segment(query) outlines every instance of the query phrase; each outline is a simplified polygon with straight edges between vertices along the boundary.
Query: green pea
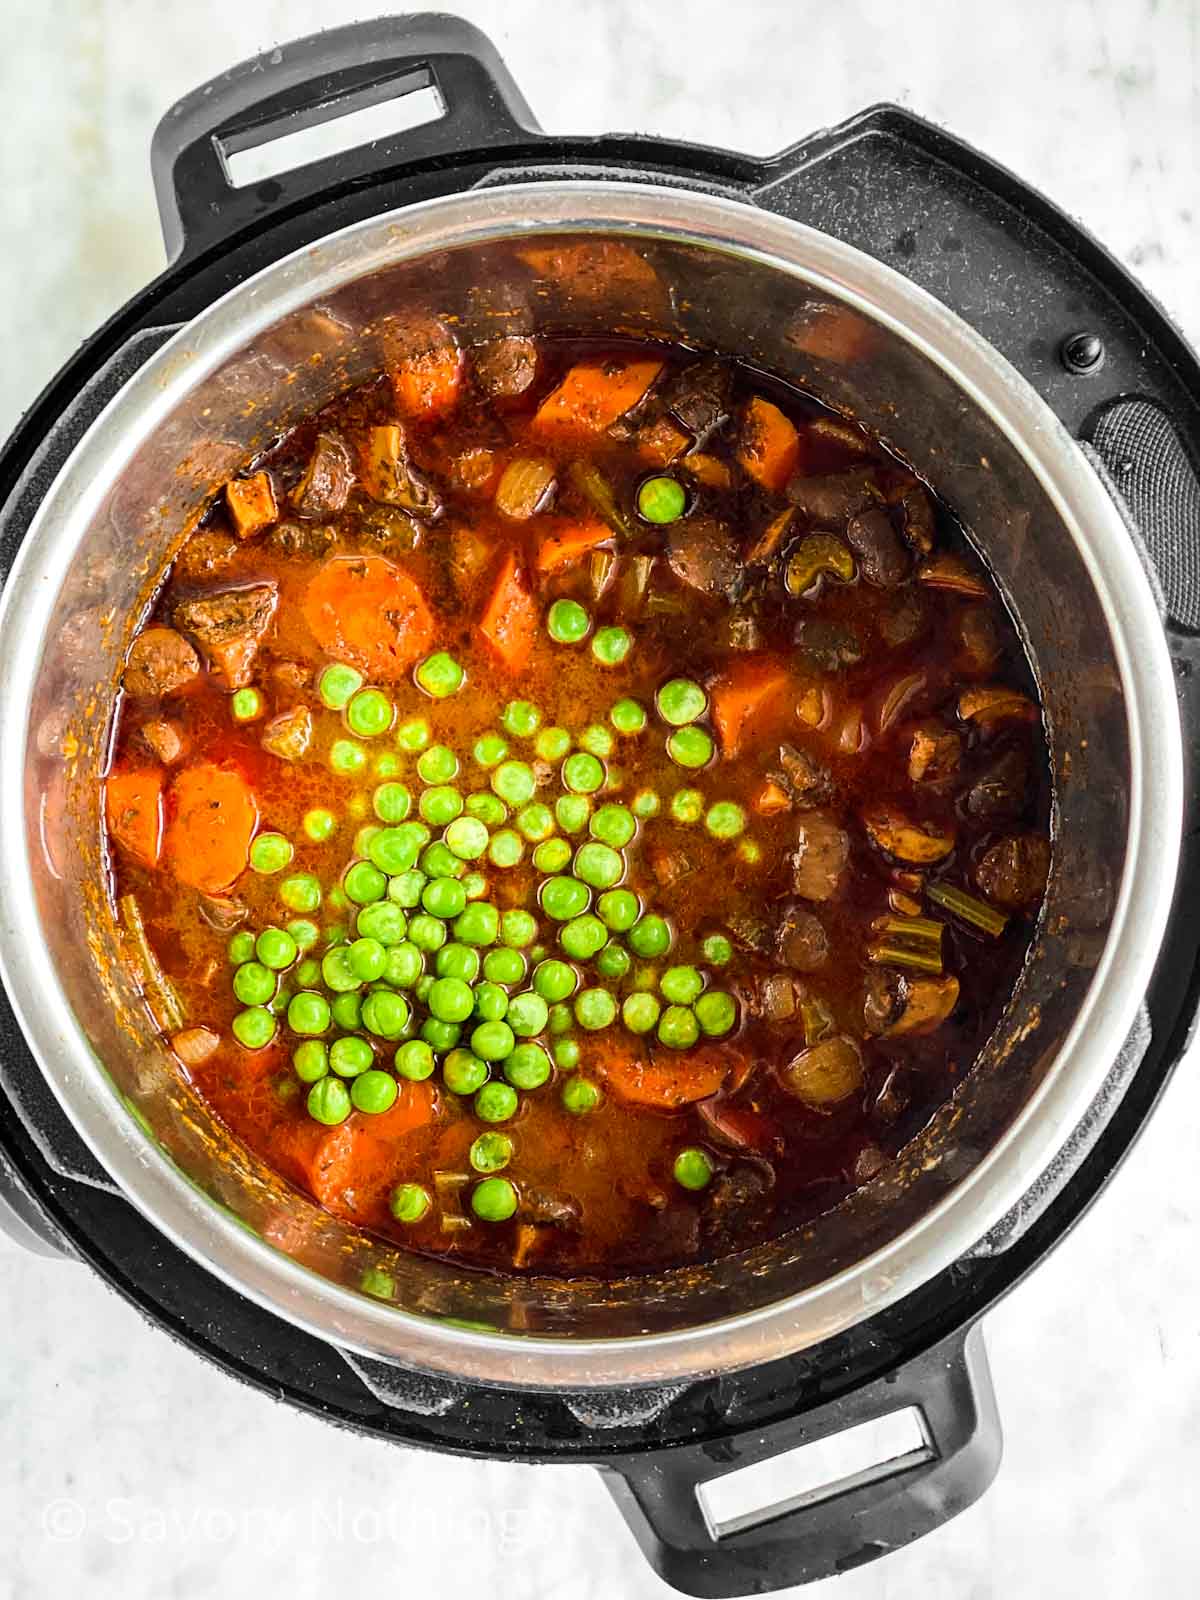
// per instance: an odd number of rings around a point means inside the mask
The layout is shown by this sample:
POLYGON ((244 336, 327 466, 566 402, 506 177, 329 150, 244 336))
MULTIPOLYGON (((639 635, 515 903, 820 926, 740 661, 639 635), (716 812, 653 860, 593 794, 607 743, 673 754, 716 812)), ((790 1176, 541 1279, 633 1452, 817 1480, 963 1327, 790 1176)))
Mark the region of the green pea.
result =
POLYGON ((479 871, 464 874, 461 882, 468 901, 478 900, 486 897, 489 888, 488 881, 479 871))
POLYGON ((317 925, 310 920, 301 918, 289 921, 286 931, 296 944, 298 951, 310 949, 318 942, 320 935, 317 925))
POLYGON ((428 831, 422 823, 415 821, 405 821, 398 824, 384 827, 368 843, 368 855, 373 865, 391 878, 412 870, 429 836, 428 831))
POLYGON ((580 1026, 590 1031, 598 1031, 610 1025, 616 1017, 617 1011, 616 1001, 608 990, 596 987, 582 990, 576 997, 574 1007, 575 1017, 580 1026))
POLYGON ((518 865, 524 856, 525 845, 519 834, 510 829, 503 829, 491 836, 488 848, 488 858, 495 866, 506 869, 518 865))
POLYGON ((236 966, 241 965, 253 958, 255 945, 255 936, 247 930, 242 930, 232 935, 227 946, 227 955, 230 962, 236 966))
POLYGON ((451 748, 445 745, 438 744, 430 746, 419 755, 417 762, 417 772, 423 783, 434 785, 449 784, 459 774, 460 766, 458 756, 451 748))
POLYGON ((319 881, 312 873, 295 873, 284 879, 279 886, 279 896, 284 905, 297 912, 310 912, 315 910, 321 905, 322 893, 319 881))
POLYGON ((427 1214, 431 1207, 432 1201, 428 1191, 418 1183, 401 1183, 393 1190, 389 1200, 389 1207, 392 1217, 401 1224, 410 1225, 417 1223, 427 1214))
POLYGON ((515 818, 516 826, 526 839, 532 842, 539 842, 545 840, 553 833, 555 825, 553 814, 548 806, 540 802, 531 801, 520 809, 515 818))
POLYGON ((483 1221, 501 1222, 510 1219, 517 1209, 518 1199, 516 1190, 510 1181, 502 1177, 493 1176, 482 1179, 472 1191, 471 1200, 472 1211, 483 1221))
POLYGON ((499 914, 496 908, 487 901, 477 901, 468 904, 465 909, 454 922, 454 935, 458 941, 471 945, 481 946, 495 943, 499 932, 499 914))
POLYGON ((662 719, 673 726, 678 727, 695 721, 704 714, 708 705, 708 698, 703 688, 692 680, 682 679, 672 679, 660 688, 656 697, 656 706, 662 719))
POLYGON ((666 742, 667 753, 677 765, 690 769, 703 768, 713 757, 715 748, 712 737, 704 728, 694 724, 673 730, 666 742))
POLYGON ((508 1005, 506 1019, 515 1036, 527 1038, 542 1032, 547 1023, 548 1009, 545 999, 535 992, 526 991, 513 996, 508 1005))
POLYGON ((418 807, 421 817, 433 827, 444 827, 460 815, 463 809, 463 797, 453 785, 439 785, 424 790, 419 798, 418 807))
POLYGON ((517 1089, 531 1091, 543 1085, 550 1077, 552 1069, 550 1060, 542 1046, 535 1043, 523 1043, 516 1046, 504 1060, 502 1070, 507 1081, 517 1089))
POLYGON ((237 690, 232 697, 231 709, 234 720, 244 723, 255 720, 262 715, 264 704, 262 696, 257 689, 251 687, 237 690))
POLYGON ((733 1028, 737 1019, 736 1003, 731 995, 724 991, 714 990, 701 995, 694 1003, 695 1017, 701 1029, 707 1036, 722 1037, 733 1028))
POLYGON ((415 672, 415 680, 420 688, 434 698, 446 698, 458 692, 465 680, 464 668, 445 651, 432 654, 419 664, 415 672))
POLYGON ((574 1028, 575 1022, 573 1010, 564 1002, 557 1002, 549 1007, 547 1029, 555 1038, 568 1033, 574 1028))
POLYGON ((405 1078, 412 1081, 423 1081, 433 1074, 435 1063, 434 1054, 429 1044, 422 1039, 410 1039, 397 1049, 394 1060, 396 1071, 405 1078))
POLYGON ((560 873, 570 860, 572 853, 571 846, 563 839, 555 837, 543 841, 534 850, 532 859, 535 869, 540 873, 550 875, 560 873))
POLYGON ((446 942, 447 934, 445 923, 436 916, 425 914, 418 914, 410 919, 408 933, 409 942, 417 946, 419 950, 430 952, 436 951, 446 942))
POLYGON ((471 1050, 484 1061, 501 1061, 512 1051, 515 1041, 511 1028, 503 1021, 495 1020, 480 1023, 471 1034, 471 1050))
POLYGON ((557 726, 551 726, 542 729, 537 735, 535 742, 535 751, 540 758, 549 762, 558 762, 571 750, 571 734, 564 728, 557 726))
POLYGON ((476 763, 486 768, 490 768, 500 763, 508 754, 508 744, 501 735, 494 733, 487 733, 478 738, 473 748, 473 756, 476 763))
POLYGON ((703 795, 696 789, 681 789, 672 796, 670 809, 672 817, 678 822, 688 824, 696 822, 703 816, 704 804, 703 795))
POLYGON ((327 951, 322 960, 321 967, 323 980, 327 988, 337 993, 356 991, 362 982, 351 969, 348 960, 348 947, 344 945, 337 945, 327 951))
POLYGON ((435 980, 435 975, 431 973, 424 973, 415 984, 414 992, 418 1001, 424 1005, 427 1001, 429 992, 435 980))
POLYGON ((714 1171, 712 1162, 706 1153, 698 1147, 684 1147, 676 1156, 672 1170, 676 1181, 684 1188, 695 1191, 705 1188, 711 1180, 714 1171))
POLYGON ((696 967, 685 965, 677 965, 669 968, 664 972, 660 981, 661 992, 670 1003, 686 1006, 691 1005, 700 995, 703 989, 703 979, 696 967))
POLYGON ((623 736, 634 736, 645 729, 647 718, 644 707, 636 700, 627 697, 619 700, 614 704, 609 713, 609 719, 616 732, 623 736))
POLYGON ((576 960, 589 960, 607 943, 608 931, 595 915, 585 914, 565 923, 560 930, 559 941, 566 954, 576 960))
POLYGON ((533 985, 535 992, 548 1002, 562 1001, 574 994, 579 980, 576 970, 570 964, 555 958, 549 958, 539 963, 533 972, 533 985))
POLYGON ((664 475, 656 475, 644 480, 639 488, 637 496, 637 507, 639 515, 647 522, 657 525, 672 523, 682 515, 686 506, 686 493, 682 486, 675 478, 664 475))
POLYGON ((351 1101, 356 1109, 367 1114, 380 1114, 386 1112, 395 1104, 398 1093, 398 1086, 394 1077, 389 1073, 377 1068, 371 1068, 355 1079, 351 1086, 351 1101))
POLYGON ((236 997, 244 1006, 264 1006, 275 994, 278 981, 274 972, 258 961, 249 961, 238 967, 233 977, 233 990, 236 997))
POLYGON ((403 1036, 410 1022, 411 1010, 403 996, 384 989, 377 989, 370 992, 362 1003, 360 1024, 375 1036, 390 1040, 398 1040, 403 1036))
POLYGON ((444 1060, 442 1068, 443 1080, 448 1090, 459 1095, 474 1094, 488 1079, 488 1064, 469 1050, 461 1047, 451 1049, 444 1060))
POLYGON ((590 887, 597 889, 607 889, 617 884, 624 875, 625 863, 620 853, 597 841, 588 841, 576 851, 573 864, 573 870, 577 878, 590 887))
POLYGON ((274 1037, 277 1025, 275 1017, 265 1007, 257 1005, 243 1010, 233 1018, 232 1030, 239 1043, 249 1050, 257 1050, 265 1047, 274 1037))
POLYGON ((519 949, 526 949, 533 944, 537 934, 537 922, 531 913, 520 908, 511 908, 500 916, 499 935, 501 943, 519 949))
POLYGON ((422 894, 422 905, 427 913, 445 919, 452 919, 461 914, 467 903, 466 892, 461 882, 451 878, 436 877, 428 882, 422 894))
POLYGON ((611 941, 600 950, 595 959, 596 970, 603 977, 614 980, 618 980, 626 975, 631 965, 631 959, 628 953, 620 944, 611 941))
POLYGON ((469 816, 460 816, 451 822, 445 830, 444 839, 446 845, 456 856, 464 860, 477 860, 485 854, 489 840, 488 830, 482 822, 469 816))
POLYGON ((581 1057, 581 1048, 578 1042, 572 1038, 557 1038, 553 1047, 553 1055, 555 1064, 560 1070, 571 1071, 577 1066, 581 1057))
POLYGON ((470 1016, 474 1007, 474 995, 468 983, 460 979, 452 977, 444 977, 436 980, 431 987, 427 1003, 432 1015, 442 1021, 461 1022, 470 1016))
POLYGON ((557 921, 565 922, 585 911, 591 903, 591 894, 589 888, 577 878, 567 875, 560 875, 544 880, 540 890, 540 904, 547 916, 557 921))
POLYGON ((585 728, 578 738, 580 749, 602 760, 611 756, 615 747, 615 742, 612 732, 606 727, 600 724, 594 724, 585 728))
POLYGON ((603 786, 605 775, 601 761, 587 751, 578 751, 567 757, 563 763, 561 771, 562 780, 566 788, 577 794, 592 794, 603 786))
POLYGON ((641 911, 638 896, 629 889, 615 889, 606 890, 598 899, 597 910, 601 919, 611 931, 624 932, 631 928, 638 919, 641 911))
POLYGON ((372 764, 372 769, 374 773, 382 778, 392 779, 401 771, 401 763, 398 757, 393 752, 383 751, 376 755, 372 764))
POLYGON ((393 946, 404 940, 407 929, 407 919, 400 907, 389 899, 375 902, 362 908, 356 917, 356 931, 360 937, 377 941, 383 947, 393 946))
MULTIPOLYGON (((343 888, 349 899, 357 905, 364 905, 383 898, 387 889, 387 878, 384 871, 371 862, 357 861, 349 868, 343 878, 343 888)), ((374 847, 393 830, 385 829, 378 839, 371 841, 374 847)))
POLYGON ((374 1053, 370 1044, 365 1040, 355 1035, 344 1035, 334 1040, 329 1053, 331 1070, 343 1078, 357 1076, 369 1069, 374 1063, 374 1053))
POLYGON ((443 840, 436 840, 426 846, 420 857, 419 865, 423 873, 429 878, 447 878, 458 879, 466 872, 463 860, 453 852, 443 840))
POLYGON ((388 888, 388 900, 404 909, 412 909, 419 905, 426 878, 424 873, 415 869, 410 869, 391 877, 388 888))
POLYGON ((467 814, 491 828, 498 827, 505 822, 508 815, 508 809, 499 797, 489 792, 478 792, 466 796, 465 807, 467 814))
POLYGON ((571 1115, 584 1115, 594 1110, 599 1104, 602 1098, 600 1089, 588 1079, 575 1075, 564 1082, 561 1093, 561 1099, 564 1109, 571 1115))
POLYGON ((658 1024, 657 1037, 665 1047, 680 1050, 688 1048, 697 1042, 699 1035, 699 1026, 694 1012, 688 1007, 673 1003, 663 1011, 658 1024))
POLYGON ((622 1006, 622 1019, 627 1029, 636 1034, 644 1034, 650 1032, 658 1022, 662 1007, 652 993, 638 992, 626 996, 622 1006))
POLYGON ((705 938, 702 944, 702 951, 704 958, 708 963, 718 966, 726 965, 733 959, 733 947, 731 941, 723 934, 714 934, 705 938))
POLYGON ((308 958, 299 964, 294 975, 298 987, 302 989, 313 989, 321 980, 322 975, 320 960, 313 958, 308 958))
POLYGON ((587 637, 591 627, 591 619, 585 608, 577 602, 569 599, 559 599, 552 604, 547 615, 546 626, 551 638, 557 642, 565 644, 575 644, 587 637))
POLYGON ((336 831, 337 821, 333 813, 326 809, 317 807, 307 811, 302 820, 302 827, 308 838, 319 843, 327 841, 336 831))
POLYGON ((475 987, 474 994, 474 1015, 481 1021, 499 1021, 505 1018, 509 1003, 507 991, 498 984, 484 981, 475 987))
POLYGON ((458 1045, 462 1032, 461 1024, 445 1022, 439 1019, 428 1017, 422 1025, 419 1036, 436 1051, 443 1054, 454 1049, 458 1045))
POLYGON ((559 797, 555 803, 555 815, 559 826, 568 834, 576 834, 584 829, 591 813, 591 801, 587 796, 579 794, 567 794, 559 797))
POLYGON ((330 746, 329 759, 331 768, 338 776, 352 776, 361 772, 367 764, 367 754, 364 748, 353 740, 339 738, 330 746))
POLYGON ((720 801, 710 807, 705 819, 705 824, 708 830, 715 838, 730 839, 742 833, 746 825, 746 813, 741 806, 731 801, 720 801))
POLYGON ((670 926, 664 918, 652 913, 642 917, 628 932, 628 944, 635 954, 644 959, 651 959, 664 954, 671 948, 672 934, 670 926))
POLYGON ((376 788, 372 800, 373 808, 377 817, 383 822, 393 824, 403 822, 409 815, 412 803, 411 791, 402 782, 387 782, 376 788))
POLYGON ((632 803, 632 809, 636 817, 640 819, 648 819, 658 814, 661 808, 661 801, 659 797, 653 790, 642 789, 634 797, 632 803))
POLYGON ((281 870, 289 864, 295 851, 285 836, 276 832, 266 832, 259 835, 252 841, 249 852, 249 861, 252 868, 261 874, 269 875, 281 870))
POLYGON ((541 724, 541 713, 530 701, 510 701, 504 708, 500 719, 502 727, 513 737, 527 738, 534 736, 541 724))
POLYGON ((362 737, 375 737, 387 732, 391 725, 395 714, 393 704, 381 690, 370 688, 360 691, 353 696, 346 709, 346 720, 350 731, 362 737))
POLYGON ((292 1056, 293 1066, 297 1076, 302 1082, 313 1083, 325 1076, 328 1071, 328 1051, 326 1046, 320 1039, 308 1038, 297 1047, 292 1056))
POLYGON ((468 1160, 474 1170, 485 1173, 499 1171, 508 1165, 513 1156, 513 1140, 506 1134, 494 1131, 487 1131, 478 1136, 473 1142, 468 1153, 468 1160))
POLYGON ((356 990, 337 993, 331 1005, 331 1014, 334 1025, 346 1032, 356 1031, 362 1024, 362 1003, 360 993, 356 990))
POLYGON ((318 694, 323 704, 330 709, 339 710, 345 707, 364 682, 362 674, 348 665, 336 663, 324 668, 318 680, 318 694))
POLYGON ((390 1300, 395 1296, 395 1279, 391 1274, 381 1268, 373 1267, 364 1272, 360 1281, 360 1287, 363 1292, 381 1299, 390 1300))
POLYGON ((268 1009, 277 1017, 285 1015, 294 991, 287 986, 282 984, 276 995, 268 1004, 268 1009))
POLYGON ((519 1102, 517 1094, 510 1084, 497 1080, 486 1082, 476 1093, 474 1099, 474 1110, 477 1117, 485 1122, 496 1123, 509 1120, 517 1111, 519 1102))
POLYGON ((347 960, 350 968, 362 982, 371 982, 380 978, 384 972, 387 958, 385 949, 382 943, 373 937, 365 936, 356 939, 348 948, 347 960))
POLYGON ((405 941, 389 949, 383 980, 398 988, 409 989, 414 987, 423 974, 424 964, 422 951, 410 941, 405 941))
POLYGON ((377 823, 368 823, 358 829, 354 837, 353 848, 355 855, 366 857, 369 853, 370 844, 384 829, 377 823))
POLYGON ((621 849, 631 841, 636 833, 637 823, 631 811, 624 805, 612 801, 601 806, 590 819, 589 830, 594 838, 615 849, 621 849))
POLYGON ((468 946, 456 943, 450 943, 443 946, 436 954, 435 968, 438 978, 456 978, 467 984, 473 983, 478 976, 481 962, 478 950, 468 946))
POLYGON ((423 718, 418 717, 404 722, 396 731, 395 740, 398 747, 404 750, 412 752, 421 750, 427 746, 432 735, 428 722, 423 718))
POLYGON ((490 781, 493 792, 514 809, 523 806, 532 798, 536 787, 536 779, 532 769, 528 764, 517 760, 505 760, 492 772, 490 781))
POLYGON ((314 1083, 310 1089, 306 1101, 307 1113, 319 1123, 331 1126, 344 1122, 351 1113, 352 1104, 349 1092, 344 1084, 337 1079, 326 1076, 314 1083))
MULTIPOLYGON (((519 950, 502 946, 489 951, 483 961, 483 975, 489 982, 510 986, 523 982, 528 972, 528 962, 519 950)), ((502 915, 501 924, 502 938, 505 918, 506 914, 502 915)))
POLYGON ((591 642, 592 653, 597 662, 606 666, 618 665, 626 659, 632 646, 632 636, 623 626, 611 625, 598 629, 591 642))
POLYGON ((329 1028, 331 1017, 329 1002, 321 994, 303 990, 292 997, 287 1010, 287 1024, 294 1033, 304 1036, 322 1034, 329 1028))

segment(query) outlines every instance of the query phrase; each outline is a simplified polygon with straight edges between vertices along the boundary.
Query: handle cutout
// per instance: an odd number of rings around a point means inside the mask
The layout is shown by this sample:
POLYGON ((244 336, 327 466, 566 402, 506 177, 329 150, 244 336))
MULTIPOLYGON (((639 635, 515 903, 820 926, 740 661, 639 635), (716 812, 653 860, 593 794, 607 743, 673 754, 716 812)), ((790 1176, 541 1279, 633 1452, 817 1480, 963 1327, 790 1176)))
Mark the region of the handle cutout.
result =
POLYGON ((859 1424, 766 1460, 732 1471, 697 1486, 695 1495, 713 1541, 734 1536, 847 1492, 935 1461, 938 1455, 919 1407, 911 1406, 859 1424))
POLYGON ((317 123, 287 133, 288 118, 213 137, 227 180, 233 188, 245 188, 357 148, 377 142, 442 119, 446 115, 447 105, 430 68, 420 67, 400 77, 391 77, 322 107, 319 112, 307 111, 305 117, 319 116, 317 123))

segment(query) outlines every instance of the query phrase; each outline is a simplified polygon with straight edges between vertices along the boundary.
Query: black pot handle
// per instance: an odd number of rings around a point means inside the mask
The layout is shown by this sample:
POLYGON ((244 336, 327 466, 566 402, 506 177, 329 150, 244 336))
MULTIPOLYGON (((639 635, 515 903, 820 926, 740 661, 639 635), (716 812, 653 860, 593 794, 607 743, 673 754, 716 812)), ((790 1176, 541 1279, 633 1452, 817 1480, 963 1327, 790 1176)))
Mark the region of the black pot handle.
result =
POLYGON ((162 118, 153 137, 151 162, 164 239, 171 260, 221 244, 238 230, 278 213, 333 185, 374 178, 391 166, 419 159, 452 159, 457 152, 519 143, 538 129, 529 107, 490 40, 467 21, 437 12, 368 20, 312 35, 245 61, 181 99, 162 118), (319 160, 243 188, 232 185, 225 156, 363 108, 430 87, 436 88, 445 111, 436 121, 319 160))
POLYGON ((1002 1438, 981 1331, 974 1325, 887 1377, 826 1404, 725 1442, 658 1451, 603 1469, 608 1487, 651 1564, 667 1583, 687 1594, 713 1598, 759 1594, 831 1577, 886 1554, 936 1528, 973 1503, 992 1482, 1000 1462, 1002 1438), (925 1446, 716 1529, 707 1518, 696 1491, 723 1475, 910 1407, 919 1412, 925 1446))

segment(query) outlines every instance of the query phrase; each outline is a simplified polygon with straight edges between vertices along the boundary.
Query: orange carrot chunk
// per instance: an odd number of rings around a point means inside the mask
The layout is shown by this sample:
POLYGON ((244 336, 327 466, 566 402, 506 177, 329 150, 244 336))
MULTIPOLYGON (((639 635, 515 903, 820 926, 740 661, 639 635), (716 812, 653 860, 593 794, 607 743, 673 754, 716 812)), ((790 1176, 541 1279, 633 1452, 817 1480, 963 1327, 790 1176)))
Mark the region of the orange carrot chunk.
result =
POLYGON ((643 397, 662 370, 662 362, 653 360, 582 362, 569 369, 559 386, 545 399, 535 414, 531 426, 537 433, 558 432, 592 434, 603 432, 634 406, 643 397))
POLYGON ((737 451, 737 458, 746 471, 770 492, 781 492, 796 468, 799 457, 799 439, 796 428, 774 404, 757 396, 750 401, 746 409, 737 451))
POLYGON ((361 1218, 371 1214, 382 1195, 395 1184, 403 1141, 431 1123, 436 1110, 436 1094, 430 1082, 405 1080, 400 1083, 398 1098, 389 1111, 372 1115, 358 1113, 324 1135, 310 1152, 297 1152, 310 1190, 320 1203, 338 1215, 361 1218))
POLYGON ((714 1095, 724 1083, 735 1057, 728 1047, 716 1045, 694 1047, 677 1055, 665 1050, 655 1051, 645 1042, 617 1038, 593 1051, 591 1063, 615 1097, 626 1103, 661 1110, 673 1110, 714 1095))
POLYGON ((164 773, 158 767, 111 773, 105 783, 105 797, 108 828, 117 842, 142 865, 153 869, 158 864, 162 841, 164 773))
POLYGON ((434 636, 434 619, 417 584, 409 575, 383 557, 336 557, 327 562, 309 583, 303 605, 304 618, 315 639, 328 654, 357 667, 375 680, 394 681, 404 678, 413 662, 428 651, 434 636))
POLYGON ((417 353, 403 356, 391 368, 391 378, 397 406, 402 415, 420 420, 433 420, 446 416, 456 407, 461 389, 464 363, 461 351, 450 341, 417 353))
POLYGON ((237 771, 206 762, 180 770, 169 791, 170 820, 164 838, 164 850, 178 881, 205 893, 215 894, 228 889, 247 865, 249 849, 258 821, 258 808, 252 791, 237 771))
POLYGON ((754 724, 767 713, 780 708, 789 679, 786 667, 774 658, 741 662, 713 684, 711 691, 712 716, 724 754, 729 757, 737 755, 754 724))
POLYGON ((538 614, 516 551, 509 551, 504 558, 493 590, 480 622, 480 631, 505 671, 515 674, 521 672, 527 664, 536 636, 538 614))
POLYGON ((575 564, 599 544, 612 538, 612 529, 598 519, 564 524, 542 539, 536 552, 535 565, 539 573, 549 574, 575 564))

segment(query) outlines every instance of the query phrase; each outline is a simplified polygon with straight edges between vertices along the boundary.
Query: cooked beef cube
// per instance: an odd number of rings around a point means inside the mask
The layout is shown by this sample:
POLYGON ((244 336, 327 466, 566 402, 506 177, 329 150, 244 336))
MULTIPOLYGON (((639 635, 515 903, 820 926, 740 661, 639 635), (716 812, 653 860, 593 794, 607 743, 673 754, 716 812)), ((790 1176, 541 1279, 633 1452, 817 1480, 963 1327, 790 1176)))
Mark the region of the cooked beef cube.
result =
POLYGON ((877 587, 894 588, 904 582, 910 569, 910 556, 895 531, 885 508, 878 505, 852 517, 847 524, 845 538, 858 559, 860 573, 867 582, 877 587))
POLYGON ((789 482, 786 492, 792 503, 815 525, 832 528, 843 528, 851 518, 880 503, 881 498, 871 467, 861 467, 839 474, 821 477, 806 477, 797 472, 789 482))
POLYGON ((226 485, 225 494, 227 508, 238 538, 245 540, 253 537, 278 519, 278 512, 272 482, 267 472, 261 471, 250 477, 230 480, 226 485))
POLYGON ((698 361, 685 369, 669 383, 662 395, 663 403, 675 418, 693 437, 695 450, 703 450, 711 436, 728 422, 732 414, 732 374, 730 369, 718 359, 698 361))
POLYGON ((228 687, 235 689, 250 682, 254 660, 262 638, 273 618, 278 596, 274 583, 264 583, 243 589, 233 589, 178 605, 172 614, 175 623, 194 637, 206 652, 214 669, 223 677, 228 687))
POLYGON ((877 625, 881 639, 890 648, 896 649, 914 643, 927 629, 929 620, 927 608, 920 596, 910 591, 895 595, 877 614, 877 625))
POLYGON ((238 542, 224 533, 213 531, 198 531, 190 536, 179 551, 174 568, 174 575, 188 582, 205 579, 226 569, 237 553, 238 542))
POLYGON ((679 1260, 695 1255, 700 1247, 700 1214, 697 1209, 669 1208, 653 1211, 638 1226, 639 1250, 651 1259, 679 1260))
POLYGON ((274 661, 269 670, 270 681, 276 690, 285 697, 295 695, 303 691, 312 681, 312 669, 303 663, 289 660, 274 661))
POLYGON ((742 1162, 716 1177, 705 1193, 702 1208, 702 1233, 710 1248, 729 1248, 744 1241, 747 1236, 759 1231, 769 1219, 768 1199, 774 1184, 773 1172, 766 1164, 742 1162))
POLYGON ((933 721, 918 725, 913 731, 909 750, 908 773, 913 783, 942 781, 955 775, 959 767, 962 743, 961 735, 933 721))
POLYGON ((197 897, 197 903, 200 916, 211 927, 218 932, 228 932, 237 927, 247 917, 247 907, 240 901, 228 896, 219 896, 200 893, 197 897))
POLYGON ((878 1146, 870 1144, 863 1146, 856 1157, 853 1169, 853 1180, 860 1184, 868 1183, 881 1172, 887 1163, 887 1159, 878 1146))
POLYGON ((182 688, 193 680, 201 670, 199 657, 189 641, 173 628, 162 626, 153 626, 144 630, 133 642, 121 681, 126 692, 134 697, 144 697, 168 695, 182 688))
POLYGON ((686 585, 704 594, 715 596, 732 594, 743 571, 738 545, 730 529, 715 519, 703 516, 690 516, 670 525, 667 535, 667 561, 673 573, 686 585))
POLYGON ((310 747, 312 736, 312 719, 308 706, 298 706, 273 718, 265 725, 260 741, 267 751, 281 759, 294 762, 302 759, 310 747))
POLYGON ((990 900, 1007 909, 1025 909, 1036 903, 1044 892, 1051 856, 1049 841, 1040 834, 1026 833, 1006 838, 989 848, 975 868, 975 879, 982 893, 990 900))
POLYGON ((310 560, 318 559, 332 550, 337 540, 336 530, 326 525, 286 521, 276 525, 268 536, 268 543, 273 551, 284 556, 310 560))
POLYGON ((306 472, 292 495, 292 503, 303 518, 316 521, 334 517, 344 509, 354 482, 354 473, 349 449, 341 438, 331 433, 319 433, 306 472))
POLYGON ((794 891, 805 899, 821 902, 831 899, 840 888, 848 861, 850 845, 849 835, 827 813, 813 812, 802 816, 798 827, 797 848, 792 858, 794 891))
POLYGON ((850 624, 821 616, 803 616, 795 625, 793 636, 798 653, 812 669, 823 672, 836 672, 856 665, 863 659, 864 647, 858 633, 850 624))
POLYGON ((823 966, 828 959, 829 945, 825 928, 817 916, 804 907, 791 904, 784 906, 778 927, 776 945, 779 961, 799 972, 813 972, 823 966))
MULTIPOLYGON (((370 428, 360 458, 363 489, 371 499, 418 515, 428 520, 434 520, 443 510, 443 502, 437 491, 412 465, 409 458, 406 432, 399 423, 370 428)), ((336 505, 329 513, 313 512, 317 516, 330 514, 342 508, 336 505)), ((343 495, 341 505, 346 503, 343 495)))
POLYGON ((1018 815, 1025 806, 1029 780, 1029 756, 1022 747, 1014 745, 998 753, 980 774, 967 792, 965 803, 969 815, 984 818, 998 818, 1018 815))
POLYGON ((779 747, 779 763, 787 789, 794 803, 801 808, 817 807, 827 802, 833 793, 833 781, 831 773, 811 756, 786 742, 779 747))
POLYGON ((159 761, 166 765, 170 765, 179 759, 184 752, 186 745, 185 737, 177 724, 165 719, 155 719, 143 724, 140 732, 142 740, 159 761))
POLYGON ((471 353, 476 381, 483 392, 490 397, 511 398, 524 394, 536 380, 538 369, 538 348, 534 339, 524 336, 513 335, 499 338, 475 347, 471 353))
POLYGON ((794 522, 795 514, 794 509, 788 509, 773 517, 752 542, 746 552, 745 561, 747 566, 764 566, 770 563, 779 552, 794 522))
POLYGON ((563 1198, 532 1184, 523 1183, 521 1187, 521 1216, 527 1220, 571 1231, 579 1230, 581 1219, 581 1208, 579 1202, 571 1197, 563 1198))

